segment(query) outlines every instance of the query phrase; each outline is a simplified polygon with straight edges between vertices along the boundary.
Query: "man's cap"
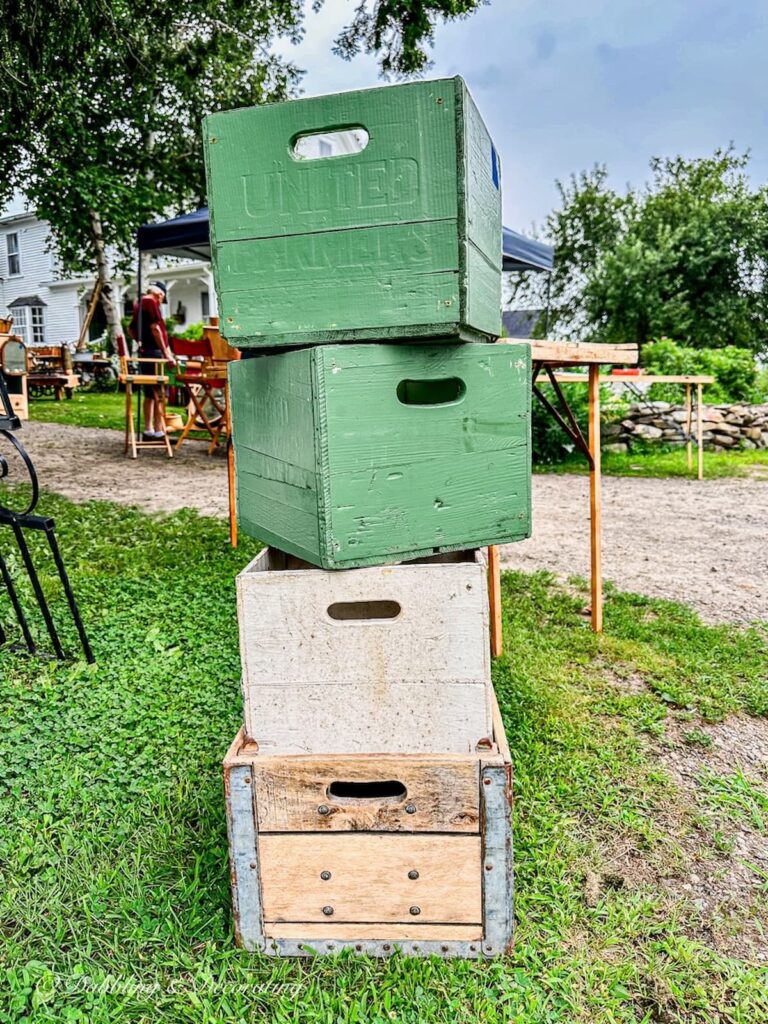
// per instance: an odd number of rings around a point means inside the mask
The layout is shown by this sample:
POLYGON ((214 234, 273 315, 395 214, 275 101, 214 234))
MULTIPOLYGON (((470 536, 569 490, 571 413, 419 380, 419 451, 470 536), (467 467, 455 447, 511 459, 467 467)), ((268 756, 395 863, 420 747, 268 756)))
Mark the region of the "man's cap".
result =
POLYGON ((152 282, 151 287, 161 291, 166 298, 167 296, 167 289, 166 285, 158 281, 152 282))

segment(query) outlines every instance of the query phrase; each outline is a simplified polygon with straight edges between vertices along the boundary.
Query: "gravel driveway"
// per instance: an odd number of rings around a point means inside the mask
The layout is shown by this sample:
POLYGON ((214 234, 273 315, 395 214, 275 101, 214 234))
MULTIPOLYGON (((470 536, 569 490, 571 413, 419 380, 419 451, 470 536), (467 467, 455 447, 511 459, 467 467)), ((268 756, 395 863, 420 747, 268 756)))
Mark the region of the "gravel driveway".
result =
MULTIPOLYGON (((768 621, 768 481, 755 479, 688 480, 608 477, 604 479, 604 576, 622 589, 683 601, 695 607, 706 621, 715 622, 768 621)), ((171 511, 187 505, 207 515, 227 515, 227 475, 223 449, 208 458, 205 444, 190 442, 170 461, 158 451, 143 452, 136 461, 124 458, 122 435, 113 431, 31 422, 24 424, 21 437, 35 461, 42 486, 76 501, 99 499, 137 505, 151 512, 171 511)), ((563 576, 589 574, 588 521, 588 482, 586 477, 571 475, 535 475, 534 480, 534 537, 503 549, 503 564, 526 570, 547 568, 563 576)))
MULTIPOLYGON (((706 622, 748 622, 755 620, 768 621, 768 480, 733 478, 704 480, 603 477, 603 577, 624 590, 681 601, 695 607, 706 622)), ((503 565, 526 570, 546 568, 562 576, 589 576, 589 478, 573 475, 535 475, 533 480, 534 530, 531 539, 503 547, 503 565)))

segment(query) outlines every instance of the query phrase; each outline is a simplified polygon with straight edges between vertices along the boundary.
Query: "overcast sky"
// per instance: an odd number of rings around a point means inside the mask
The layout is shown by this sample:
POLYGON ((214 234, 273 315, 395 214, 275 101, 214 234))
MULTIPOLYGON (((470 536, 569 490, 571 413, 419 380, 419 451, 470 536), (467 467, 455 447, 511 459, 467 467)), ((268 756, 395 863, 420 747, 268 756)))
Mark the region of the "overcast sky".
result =
MULTIPOLYGON (((554 181, 597 163, 606 163, 616 187, 644 182, 651 155, 705 155, 733 141, 740 150, 751 149, 753 180, 763 182, 768 172, 768 4, 761 0, 551 0, 494 0, 468 19, 437 28, 430 78, 461 74, 467 82, 503 158, 504 223, 523 232, 542 220, 557 200, 554 181)), ((307 71, 303 90, 307 95, 378 85, 376 60, 363 55, 350 63, 333 56, 330 46, 339 28, 348 20, 358 0, 327 0, 323 12, 313 15, 307 1, 306 39, 297 47, 283 42, 279 49, 307 71)))

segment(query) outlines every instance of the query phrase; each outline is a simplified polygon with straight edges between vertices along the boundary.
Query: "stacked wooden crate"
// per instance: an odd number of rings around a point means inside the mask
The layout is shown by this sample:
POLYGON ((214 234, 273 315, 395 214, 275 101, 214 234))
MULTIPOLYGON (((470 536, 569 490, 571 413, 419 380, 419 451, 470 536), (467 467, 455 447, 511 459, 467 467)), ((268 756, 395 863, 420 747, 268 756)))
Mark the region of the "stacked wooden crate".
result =
POLYGON ((240 940, 248 948, 286 955, 351 948, 384 955, 398 946, 411 953, 476 956, 501 954, 511 941, 512 914, 509 757, 490 679, 486 567, 481 547, 526 537, 530 529, 530 356, 526 345, 493 345, 500 329, 501 213, 499 158, 462 80, 453 78, 213 114, 205 125, 214 262, 223 334, 246 354, 229 368, 239 525, 270 545, 237 579, 245 722, 225 761, 234 902, 240 940))

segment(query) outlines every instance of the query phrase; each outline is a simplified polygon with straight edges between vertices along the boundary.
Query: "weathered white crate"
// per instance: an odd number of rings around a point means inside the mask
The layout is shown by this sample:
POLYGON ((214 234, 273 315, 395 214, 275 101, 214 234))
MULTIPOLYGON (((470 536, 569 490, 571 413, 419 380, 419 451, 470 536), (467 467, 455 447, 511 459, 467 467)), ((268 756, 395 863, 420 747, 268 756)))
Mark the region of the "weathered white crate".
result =
POLYGON ((233 903, 237 940, 248 950, 291 956, 346 950, 386 957, 399 948, 407 954, 478 958, 506 953, 512 941, 513 905, 511 816, 512 786, 511 762, 498 711, 494 703, 494 731, 488 750, 462 755, 266 755, 240 733, 228 752, 224 765, 233 903))
POLYGON ((492 731, 486 564, 481 552, 459 552, 411 563, 338 571, 320 570, 268 547, 237 578, 245 731, 266 752, 278 754, 325 753, 468 752, 484 746, 492 731))

